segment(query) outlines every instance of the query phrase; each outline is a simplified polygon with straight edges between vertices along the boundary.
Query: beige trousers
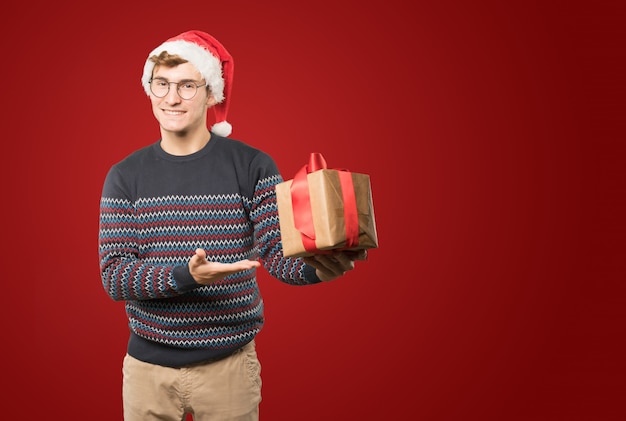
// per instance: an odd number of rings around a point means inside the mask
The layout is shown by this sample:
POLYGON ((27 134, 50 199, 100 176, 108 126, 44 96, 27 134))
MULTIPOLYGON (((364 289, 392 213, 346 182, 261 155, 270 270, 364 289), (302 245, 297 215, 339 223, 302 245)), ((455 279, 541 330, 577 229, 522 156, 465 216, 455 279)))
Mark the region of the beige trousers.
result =
POLYGON ((257 421, 259 404, 261 400, 261 367, 257 357, 254 340, 235 354, 217 362, 178 368, 165 367, 142 362, 126 354, 123 364, 123 401, 125 421, 184 421, 187 413, 192 413, 194 421, 257 421))

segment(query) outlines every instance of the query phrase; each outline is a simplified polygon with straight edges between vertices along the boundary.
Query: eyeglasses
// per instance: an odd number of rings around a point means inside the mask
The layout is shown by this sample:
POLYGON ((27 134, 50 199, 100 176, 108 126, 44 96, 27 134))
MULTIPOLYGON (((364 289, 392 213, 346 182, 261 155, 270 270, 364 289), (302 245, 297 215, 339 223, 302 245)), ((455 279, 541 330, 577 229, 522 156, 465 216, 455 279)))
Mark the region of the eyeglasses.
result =
POLYGON ((161 98, 166 96, 169 92, 171 83, 177 85, 177 92, 180 97, 185 100, 191 100, 196 94, 198 88, 206 85, 206 83, 198 84, 192 81, 186 80, 178 82, 170 82, 162 78, 150 79, 150 89, 154 96, 161 98))

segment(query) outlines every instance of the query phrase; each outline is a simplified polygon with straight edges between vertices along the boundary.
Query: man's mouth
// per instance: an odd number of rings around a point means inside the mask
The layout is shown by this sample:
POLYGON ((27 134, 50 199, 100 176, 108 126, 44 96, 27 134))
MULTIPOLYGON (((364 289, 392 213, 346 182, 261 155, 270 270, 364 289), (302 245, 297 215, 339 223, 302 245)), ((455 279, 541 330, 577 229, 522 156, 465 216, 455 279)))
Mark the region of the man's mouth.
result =
POLYGON ((162 110, 164 114, 172 116, 179 116, 184 114, 184 112, 183 111, 171 110, 164 110, 166 109, 162 110))

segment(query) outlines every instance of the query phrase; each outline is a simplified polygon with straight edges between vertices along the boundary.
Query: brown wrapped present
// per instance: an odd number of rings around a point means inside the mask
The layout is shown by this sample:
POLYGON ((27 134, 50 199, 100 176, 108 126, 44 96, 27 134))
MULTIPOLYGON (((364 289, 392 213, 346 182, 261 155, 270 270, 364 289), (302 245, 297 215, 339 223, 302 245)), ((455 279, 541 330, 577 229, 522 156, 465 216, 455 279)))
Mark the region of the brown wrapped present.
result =
POLYGON ((309 164, 301 169, 292 180, 285 181, 276 186, 277 199, 284 257, 298 257, 326 253, 330 250, 354 250, 376 248, 378 245, 369 175, 354 173, 343 170, 327 169, 324 159, 319 153, 312 153, 309 164))

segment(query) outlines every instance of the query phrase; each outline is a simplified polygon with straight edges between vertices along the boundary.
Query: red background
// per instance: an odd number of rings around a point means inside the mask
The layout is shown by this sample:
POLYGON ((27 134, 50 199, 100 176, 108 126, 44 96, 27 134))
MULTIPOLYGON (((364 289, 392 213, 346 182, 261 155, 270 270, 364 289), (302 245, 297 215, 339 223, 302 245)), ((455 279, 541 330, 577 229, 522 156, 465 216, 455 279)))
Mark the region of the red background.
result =
POLYGON ((157 139, 158 130, 139 80, 147 53, 165 39, 188 29, 205 29, 222 41, 236 58, 235 82, 229 118, 236 137, 272 154, 286 179, 291 177, 313 151, 322 152, 330 165, 370 174, 380 245, 358 269, 338 281, 313 287, 288 287, 260 272, 259 283, 266 302, 267 323, 258 340, 264 383, 261 420, 626 420, 626 264, 625 76, 626 7, 619 1, 572 2, 568 1, 315 1, 183 2, 19 2, 3 6, 1 31, 2 75, 3 211, 2 294, 3 419, 121 420, 121 364, 128 333, 122 304, 111 301, 100 285, 97 255, 98 201, 106 170, 130 152, 157 139))

